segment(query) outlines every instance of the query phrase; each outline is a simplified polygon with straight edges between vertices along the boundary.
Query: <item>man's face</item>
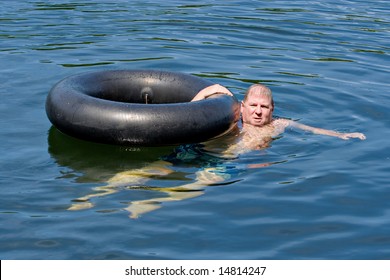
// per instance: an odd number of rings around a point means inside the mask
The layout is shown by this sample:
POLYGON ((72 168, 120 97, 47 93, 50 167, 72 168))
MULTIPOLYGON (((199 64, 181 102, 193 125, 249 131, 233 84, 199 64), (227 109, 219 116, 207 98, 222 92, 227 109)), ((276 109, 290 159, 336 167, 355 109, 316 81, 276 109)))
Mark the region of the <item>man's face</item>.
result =
POLYGON ((255 94, 253 93, 248 96, 246 101, 241 103, 241 112, 243 124, 248 124, 260 127, 270 123, 272 120, 273 106, 271 98, 263 94, 255 94))

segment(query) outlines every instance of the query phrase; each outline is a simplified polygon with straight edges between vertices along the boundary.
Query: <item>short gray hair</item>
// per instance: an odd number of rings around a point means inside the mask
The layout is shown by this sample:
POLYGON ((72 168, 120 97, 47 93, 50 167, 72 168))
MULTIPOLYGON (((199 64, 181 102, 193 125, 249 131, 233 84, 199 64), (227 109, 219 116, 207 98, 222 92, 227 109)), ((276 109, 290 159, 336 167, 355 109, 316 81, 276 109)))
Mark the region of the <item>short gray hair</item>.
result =
POLYGON ((243 102, 245 102, 249 96, 249 95, 253 94, 257 94, 266 96, 270 98, 272 103, 272 106, 274 106, 273 95, 272 97, 272 92, 268 87, 264 85, 259 83, 260 84, 254 84, 249 87, 246 92, 244 97, 243 102))

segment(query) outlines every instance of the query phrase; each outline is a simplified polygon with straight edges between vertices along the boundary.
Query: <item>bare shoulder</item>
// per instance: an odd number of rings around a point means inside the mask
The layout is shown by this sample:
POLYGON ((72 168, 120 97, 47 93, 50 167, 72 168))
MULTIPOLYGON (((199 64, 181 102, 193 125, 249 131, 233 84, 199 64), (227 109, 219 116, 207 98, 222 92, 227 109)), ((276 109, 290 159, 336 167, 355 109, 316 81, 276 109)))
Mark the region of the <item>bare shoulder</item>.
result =
POLYGON ((283 129, 290 125, 291 124, 291 120, 281 118, 277 118, 272 121, 272 125, 273 124, 275 128, 283 128, 283 129))

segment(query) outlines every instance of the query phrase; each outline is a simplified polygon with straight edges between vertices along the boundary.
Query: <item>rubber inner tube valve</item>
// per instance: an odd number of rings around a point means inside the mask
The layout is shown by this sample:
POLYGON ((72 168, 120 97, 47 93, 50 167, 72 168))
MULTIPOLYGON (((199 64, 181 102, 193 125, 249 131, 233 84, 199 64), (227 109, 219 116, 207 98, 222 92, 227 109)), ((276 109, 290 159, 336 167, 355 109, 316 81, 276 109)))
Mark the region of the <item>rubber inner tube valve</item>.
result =
POLYGON ((145 103, 146 104, 152 103, 153 93, 152 89, 149 87, 144 87, 141 91, 141 101, 142 99, 145 103))

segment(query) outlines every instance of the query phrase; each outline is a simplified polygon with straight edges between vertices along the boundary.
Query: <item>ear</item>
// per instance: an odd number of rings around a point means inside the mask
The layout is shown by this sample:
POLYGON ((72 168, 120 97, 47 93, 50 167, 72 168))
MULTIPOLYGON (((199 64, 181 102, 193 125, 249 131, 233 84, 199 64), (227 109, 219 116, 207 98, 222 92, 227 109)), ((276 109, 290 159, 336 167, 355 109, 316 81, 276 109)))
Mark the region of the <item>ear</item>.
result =
POLYGON ((243 109, 243 108, 245 105, 243 101, 241 101, 240 111, 242 115, 243 109))

